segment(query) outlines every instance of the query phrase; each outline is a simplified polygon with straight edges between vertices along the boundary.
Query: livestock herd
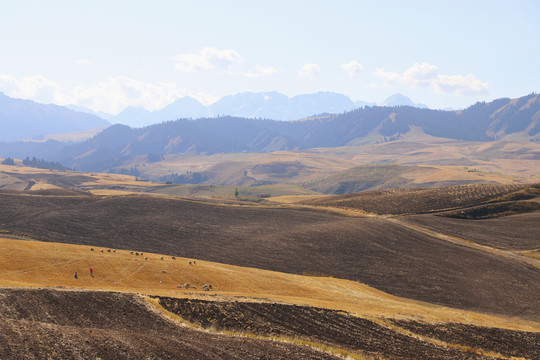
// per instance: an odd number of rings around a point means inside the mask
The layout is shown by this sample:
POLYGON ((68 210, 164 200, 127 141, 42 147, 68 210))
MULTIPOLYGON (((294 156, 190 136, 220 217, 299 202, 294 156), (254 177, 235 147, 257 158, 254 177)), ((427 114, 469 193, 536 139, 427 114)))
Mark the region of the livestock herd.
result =
MULTIPOLYGON (((197 287, 189 284, 190 283, 186 283, 183 285, 177 285, 177 288, 193 289, 197 289, 197 287)), ((212 284, 205 284, 201 286, 204 291, 211 291, 213 288, 212 284)), ((145 254, 142 252, 134 251, 130 251, 131 256, 132 255, 138 256, 142 256, 145 254)), ((190 266, 194 266, 197 265, 196 260, 191 260, 187 262, 190 266)), ((109 253, 116 253, 116 249, 107 249, 106 252, 109 253)), ((150 260, 148 256, 145 256, 143 260, 148 261, 150 260)), ((165 260, 165 256, 160 256, 160 260, 163 261, 165 260)), ((104 253, 105 251, 104 249, 100 249, 99 253, 104 253)), ((176 260, 176 256, 171 256, 171 260, 176 260)), ((167 271, 162 269, 162 273, 167 273, 167 271)), ((90 251, 94 252, 94 248, 90 248, 90 251)), ((142 266, 139 263, 138 266, 142 266)))

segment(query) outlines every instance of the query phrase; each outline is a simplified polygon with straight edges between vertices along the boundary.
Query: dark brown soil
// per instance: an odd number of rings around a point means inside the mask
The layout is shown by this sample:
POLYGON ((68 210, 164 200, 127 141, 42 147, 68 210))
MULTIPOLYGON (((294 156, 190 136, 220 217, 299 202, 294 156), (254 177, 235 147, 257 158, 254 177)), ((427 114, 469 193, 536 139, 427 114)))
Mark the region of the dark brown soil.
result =
POLYGON ((25 290, 1 289, 0 294, 0 359, 7 359, 202 359, 336 359, 336 357, 306 347, 279 342, 212 334, 177 325, 149 310, 137 296, 117 293, 77 291, 60 291, 48 289, 25 290))
MULTIPOLYGON (((314 211, 244 206, 224 206, 186 201, 136 196, 103 198, 95 197, 61 197, 0 194, 0 229, 26 234, 40 240, 153 252, 298 274, 315 273, 358 281, 396 295, 453 307, 540 320, 540 269, 511 259, 456 245, 381 219, 350 217, 314 211)), ((527 227, 508 227, 517 235, 526 238, 531 227, 538 226, 537 222, 527 227)))
MULTIPOLYGON (((267 336, 283 336, 304 339, 331 346, 365 354, 381 356, 386 359, 493 359, 470 352, 466 352, 436 345, 407 336, 368 320, 352 316, 338 311, 309 307, 268 303, 224 302, 214 302, 201 300, 166 298, 161 297, 160 302, 164 308, 180 316, 184 319, 203 327, 236 332, 244 332, 267 336)), ((514 351, 519 352, 520 348, 514 351)))
POLYGON ((430 215, 406 216, 401 219, 433 230, 472 241, 480 244, 507 250, 530 250, 540 248, 540 239, 539 235, 540 227, 540 212, 521 214, 511 216, 479 220, 459 219, 430 215))
POLYGON ((418 334, 441 340, 447 342, 481 349, 485 351, 498 353, 507 357, 523 357, 529 359, 540 359, 540 333, 533 332, 515 331, 497 328, 485 327, 454 323, 431 324, 425 323, 406 321, 393 321, 399 326, 418 334))
POLYGON ((508 201, 504 202, 500 202, 478 206, 442 213, 438 214, 441 216, 463 219, 486 219, 525 213, 540 211, 540 203, 535 201, 508 201))
POLYGON ((473 184, 471 185, 462 185, 440 188, 420 188, 371 191, 335 196, 316 200, 304 201, 303 203, 312 205, 349 208, 379 214, 419 214, 472 206, 487 202, 504 195, 524 189, 526 185, 509 185, 473 184))

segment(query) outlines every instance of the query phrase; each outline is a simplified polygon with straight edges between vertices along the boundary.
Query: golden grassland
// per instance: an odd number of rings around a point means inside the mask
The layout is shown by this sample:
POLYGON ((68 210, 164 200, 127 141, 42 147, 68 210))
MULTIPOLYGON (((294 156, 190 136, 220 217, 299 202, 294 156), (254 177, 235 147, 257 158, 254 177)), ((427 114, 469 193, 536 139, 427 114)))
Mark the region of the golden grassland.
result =
MULTIPOLYGON (((296 185, 338 174, 343 174, 359 166, 373 164, 412 164, 400 175, 396 186, 405 187, 447 185, 478 182, 507 184, 516 182, 523 183, 539 182, 540 162, 535 159, 540 150, 540 144, 502 141, 485 143, 456 141, 435 138, 413 131, 402 139, 378 144, 312 149, 301 152, 293 151, 278 151, 270 153, 246 153, 199 155, 176 154, 163 156, 161 161, 152 163, 144 156, 140 156, 125 164, 125 168, 137 167, 143 177, 155 179, 165 175, 202 171, 211 171, 212 181, 217 184, 242 185, 244 171, 248 178, 254 181, 278 183, 271 190, 257 186, 245 186, 242 190, 248 197, 271 193, 272 197, 295 195, 315 195, 309 190, 296 185)), ((16 166, 0 165, 0 188, 15 190, 45 190, 67 187, 53 182, 44 175, 86 176, 92 178, 71 187, 106 196, 150 192, 179 196, 219 197, 233 193, 230 187, 170 186, 149 181, 144 181, 128 175, 45 170, 22 166, 22 160, 15 160, 16 166)), ((276 201, 291 202, 286 197, 276 201)), ((344 180, 338 176, 335 181, 344 180)), ((357 181, 366 180, 360 176, 357 181)))
POLYGON ((270 301, 312 306, 347 311, 363 317, 373 318, 377 317, 411 319, 433 322, 455 322, 530 331, 540 331, 540 324, 522 319, 490 315, 454 309, 393 296, 357 282, 326 277, 295 275, 197 260, 195 265, 190 265, 188 261, 195 260, 178 257, 174 260, 169 256, 164 256, 164 260, 157 254, 131 255, 129 250, 118 250, 109 252, 105 249, 95 248, 92 252, 89 246, 72 245, 0 238, 0 287, 57 287, 126 292, 177 297, 192 297, 218 300, 222 299, 242 301, 270 301), (202 291, 202 284, 212 283, 214 289, 211 293, 202 291), (198 288, 188 290, 176 287, 186 283, 198 288), (90 266, 94 269, 94 277, 90 277, 90 266), (79 276, 77 280, 73 276, 76 271, 79 276))

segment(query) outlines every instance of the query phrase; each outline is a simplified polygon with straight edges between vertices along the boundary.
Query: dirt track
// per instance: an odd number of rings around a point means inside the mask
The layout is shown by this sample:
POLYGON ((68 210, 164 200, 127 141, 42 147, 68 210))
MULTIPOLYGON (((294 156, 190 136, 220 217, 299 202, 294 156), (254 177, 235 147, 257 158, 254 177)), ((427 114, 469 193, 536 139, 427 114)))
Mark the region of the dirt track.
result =
POLYGON ((358 281, 396 295, 453 307, 514 316, 540 321, 540 270, 514 260, 453 244, 380 219, 351 217, 312 211, 275 208, 228 206, 142 197, 77 197, 33 196, 0 194, 0 229, 28 234, 40 240, 137 250, 174 255, 244 266, 294 273, 316 273, 358 281))
POLYGON ((426 215, 409 216, 401 218, 408 222, 437 231, 441 231, 449 235, 468 239, 483 245, 494 247, 506 250, 527 250, 540 248, 540 242, 538 234, 540 221, 540 212, 534 213, 522 214, 489 219, 478 220, 458 219, 440 216, 426 215))
POLYGON ((336 359, 336 357, 306 347, 279 342, 212 334, 177 325, 150 310, 137 295, 101 292, 73 291, 61 291, 49 289, 0 289, 0 359, 180 359, 336 359))

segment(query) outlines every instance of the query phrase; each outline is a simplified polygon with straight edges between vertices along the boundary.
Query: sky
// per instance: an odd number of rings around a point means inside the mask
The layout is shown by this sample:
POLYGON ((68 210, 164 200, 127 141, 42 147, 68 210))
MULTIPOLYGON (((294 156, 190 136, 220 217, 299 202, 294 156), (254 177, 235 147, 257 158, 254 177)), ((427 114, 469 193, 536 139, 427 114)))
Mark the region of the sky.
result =
POLYGON ((475 0, 431 1, 293 0, 150 1, 54 0, 0 0, 0 91, 11 97, 30 99, 41 103, 73 104, 113 114, 118 113, 128 106, 137 106, 152 110, 159 109, 183 96, 192 96, 207 105, 226 95, 248 92, 276 91, 289 96, 327 91, 345 94, 353 100, 379 103, 392 94, 400 93, 432 108, 464 108, 478 102, 504 97, 514 98, 540 91, 540 0, 489 1, 475 0))

